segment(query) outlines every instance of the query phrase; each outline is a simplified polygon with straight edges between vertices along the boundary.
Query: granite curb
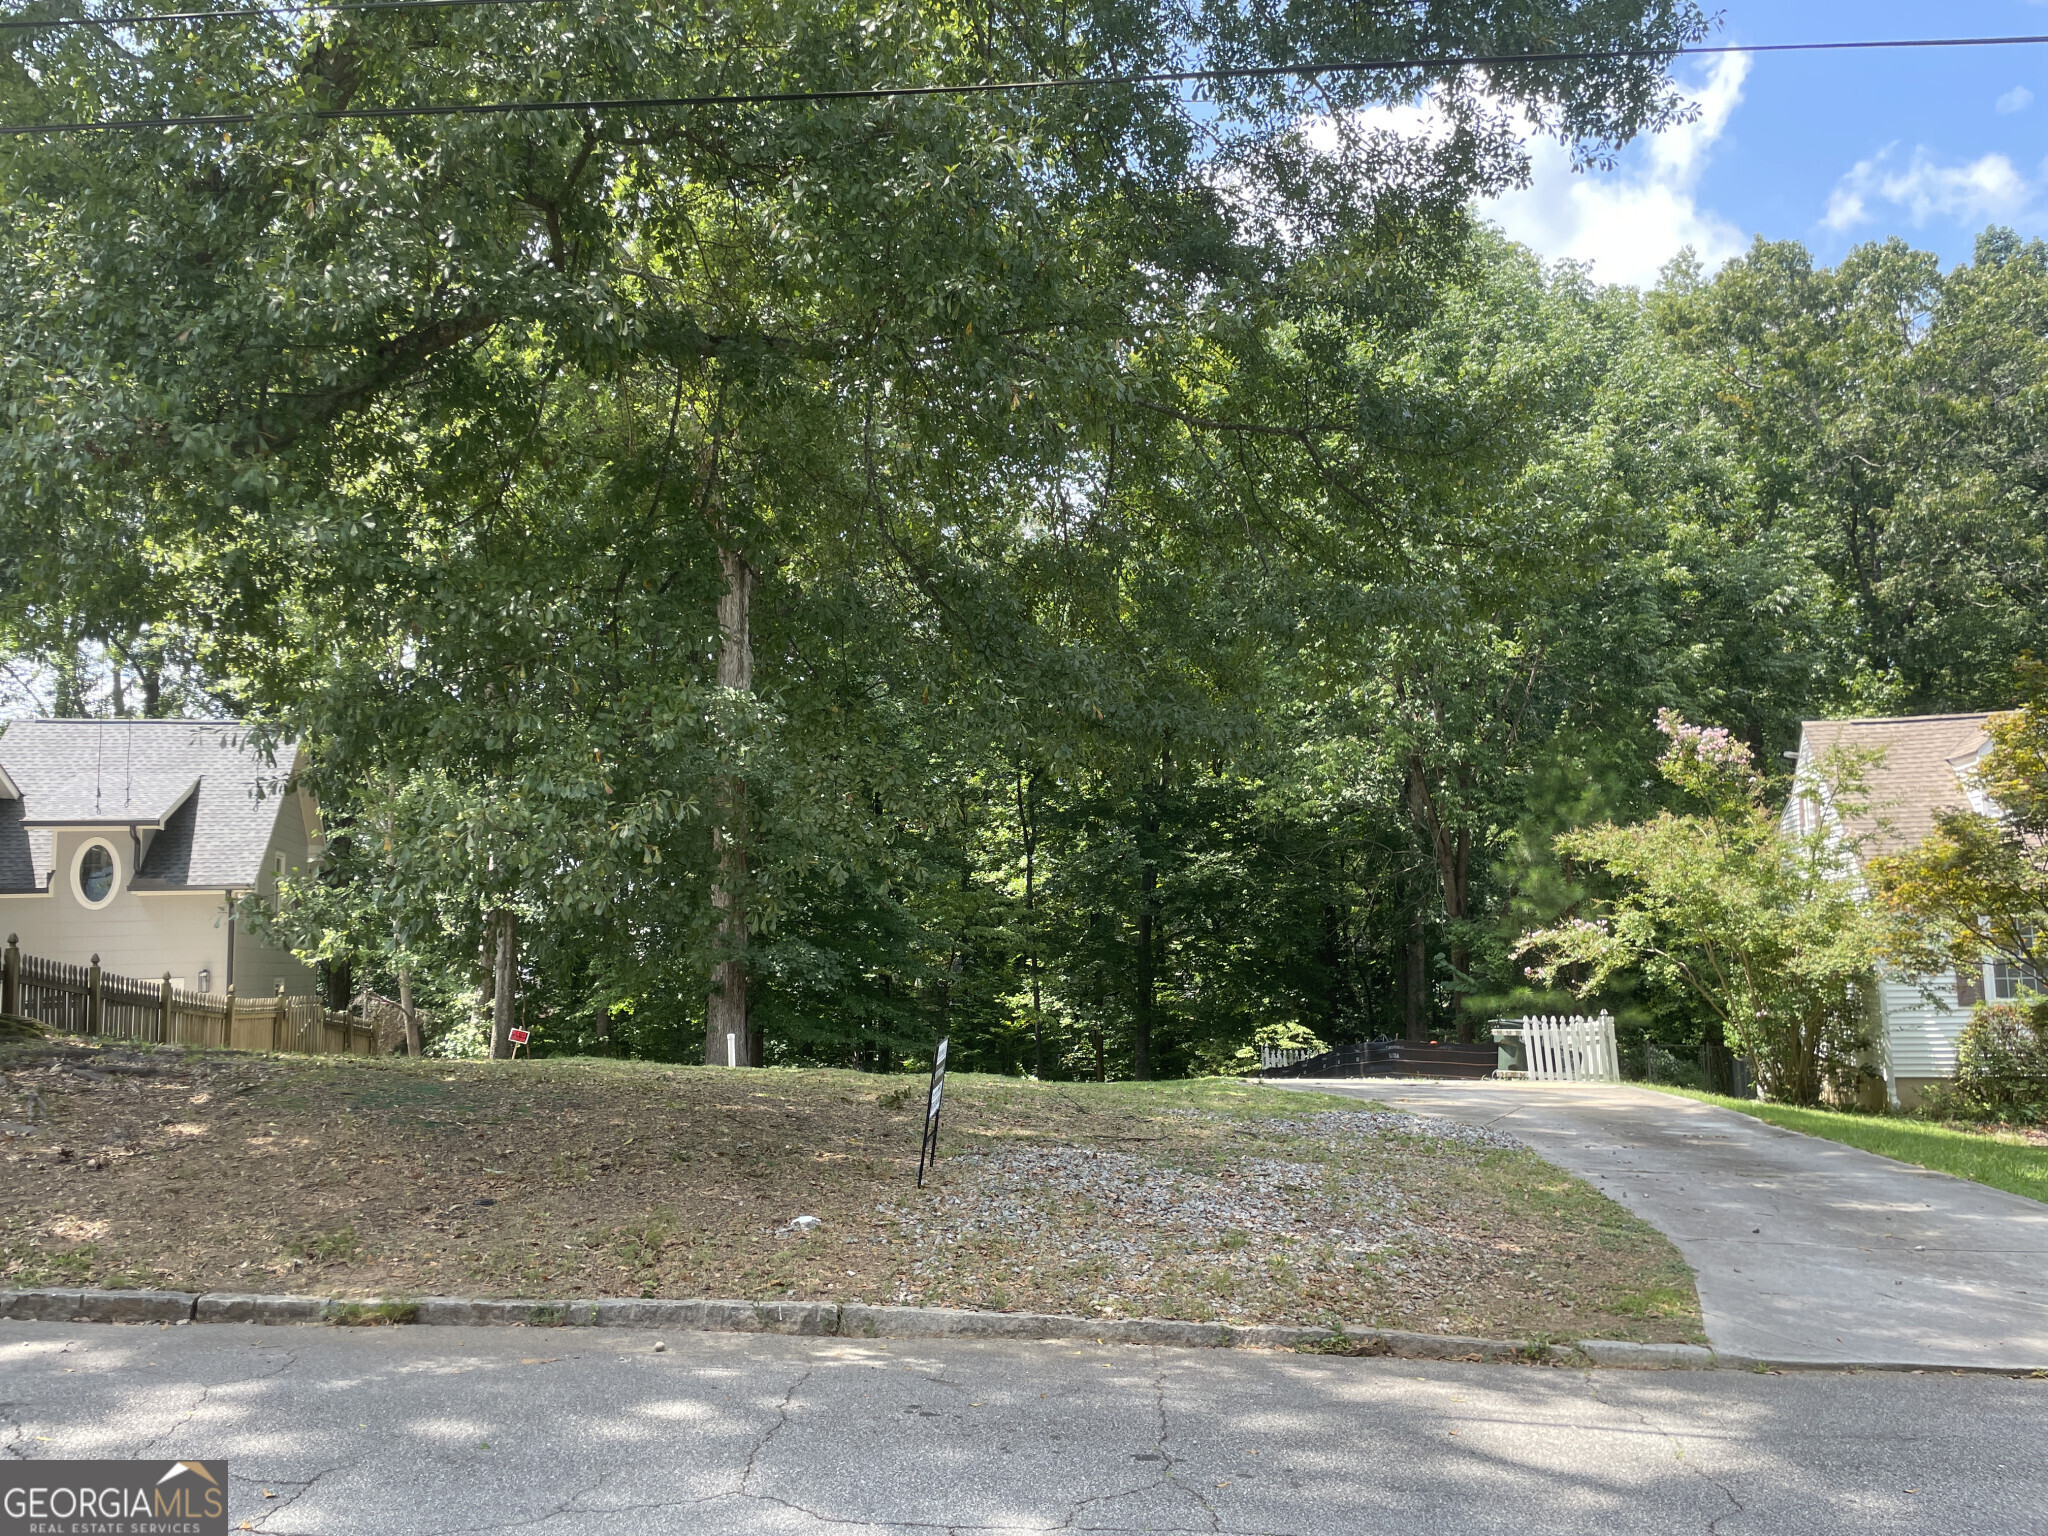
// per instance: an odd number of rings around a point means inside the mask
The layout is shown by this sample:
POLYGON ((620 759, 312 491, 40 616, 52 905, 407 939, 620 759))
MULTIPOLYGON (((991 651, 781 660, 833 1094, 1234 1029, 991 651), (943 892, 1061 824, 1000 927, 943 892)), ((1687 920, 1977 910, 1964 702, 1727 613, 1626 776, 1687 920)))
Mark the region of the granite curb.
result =
POLYGON ((564 1301, 443 1297, 346 1299, 316 1296, 58 1288, 0 1292, 0 1319, 98 1323, 239 1323, 301 1325, 362 1320, 435 1326, 619 1327, 882 1339, 1057 1340, 1172 1347, 1294 1350, 1313 1354, 1651 1369, 1914 1371, 2025 1375, 2048 1367, 2018 1364, 1956 1366, 1948 1363, 1757 1360, 1690 1345, 1607 1340, 1546 1343, 1379 1329, 1218 1324, 1159 1319, 1093 1319, 1072 1315, 973 1311, 854 1303, 628 1298, 564 1301))

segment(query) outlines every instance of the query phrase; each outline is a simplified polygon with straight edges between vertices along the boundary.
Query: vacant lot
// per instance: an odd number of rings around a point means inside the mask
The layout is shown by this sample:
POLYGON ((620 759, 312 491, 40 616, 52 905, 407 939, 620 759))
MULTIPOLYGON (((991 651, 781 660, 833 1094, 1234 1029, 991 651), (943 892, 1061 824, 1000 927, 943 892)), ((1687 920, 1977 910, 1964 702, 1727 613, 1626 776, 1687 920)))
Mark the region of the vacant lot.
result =
POLYGON ((1612 1203, 1499 1134, 1374 1112, 1348 1100, 1276 1092, 1251 1083, 1045 1084, 963 1075, 951 1079, 939 1172, 922 1191, 914 1183, 925 1080, 834 1071, 738 1071, 585 1060, 485 1063, 184 1053, 48 1044, 0 1054, 0 1119, 11 1122, 0 1171, 0 1283, 313 1291, 336 1294, 652 1295, 822 1299, 1261 1322, 1341 1322, 1494 1334, 1698 1339, 1700 1318, 1688 1270, 1663 1238, 1612 1203))

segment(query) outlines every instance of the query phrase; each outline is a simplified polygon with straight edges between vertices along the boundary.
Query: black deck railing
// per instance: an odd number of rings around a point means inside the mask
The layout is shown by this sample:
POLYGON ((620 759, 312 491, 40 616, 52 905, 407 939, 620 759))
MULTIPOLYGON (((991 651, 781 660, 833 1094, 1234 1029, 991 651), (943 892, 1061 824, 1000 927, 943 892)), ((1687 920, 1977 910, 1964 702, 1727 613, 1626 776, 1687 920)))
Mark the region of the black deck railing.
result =
POLYGON ((1293 1064, 1276 1067, 1260 1074, 1272 1077, 1343 1077, 1414 1076, 1448 1078, 1484 1078, 1499 1068, 1498 1047, 1384 1039, 1341 1046, 1293 1064))

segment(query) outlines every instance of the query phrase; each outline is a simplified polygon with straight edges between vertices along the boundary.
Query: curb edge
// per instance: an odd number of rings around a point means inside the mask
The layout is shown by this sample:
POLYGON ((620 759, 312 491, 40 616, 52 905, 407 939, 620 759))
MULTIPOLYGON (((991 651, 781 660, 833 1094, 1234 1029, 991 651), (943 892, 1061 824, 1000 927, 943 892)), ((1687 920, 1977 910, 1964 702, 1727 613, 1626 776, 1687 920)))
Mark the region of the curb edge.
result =
POLYGON ((311 1295, 55 1288, 0 1291, 0 1320, 136 1324, 237 1323, 276 1325, 324 1324, 339 1314, 395 1302, 413 1308, 412 1326, 636 1327, 848 1338, 1070 1341, 1193 1348, 1275 1349, 1327 1355, 1540 1364, 1617 1369, 1733 1369, 1755 1371, 1867 1371, 2026 1375, 2048 1371, 2043 1365, 1764 1360, 1691 1345, 1592 1339, 1552 1344, 1369 1328, 1199 1323, 1166 1319, 1098 1319, 1059 1314, 1012 1313, 854 1303, 630 1298, 567 1301, 449 1297, 343 1298, 311 1295))

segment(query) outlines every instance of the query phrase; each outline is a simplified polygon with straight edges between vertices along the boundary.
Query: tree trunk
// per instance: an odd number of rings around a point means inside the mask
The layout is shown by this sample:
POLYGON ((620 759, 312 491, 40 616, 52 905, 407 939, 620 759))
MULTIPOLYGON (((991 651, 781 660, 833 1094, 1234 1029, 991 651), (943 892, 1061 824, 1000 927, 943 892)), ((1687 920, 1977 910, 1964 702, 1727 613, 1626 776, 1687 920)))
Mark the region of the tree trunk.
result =
POLYGON ((1450 965, 1453 972, 1453 1011, 1460 1044, 1474 1044, 1474 1023, 1466 1006, 1467 993, 1464 989, 1469 972, 1469 947, 1464 938, 1463 921, 1468 914, 1470 851, 1470 831, 1462 826, 1456 833, 1452 878, 1446 881, 1446 915, 1451 928, 1450 965))
POLYGON ((516 938, 516 918, 509 909, 499 909, 493 916, 492 923, 495 939, 492 998, 492 1039, 491 1052, 493 1059, 507 1059, 511 1053, 510 1031, 513 1027, 516 938))
MULTIPOLYGON (((398 972, 399 1001, 405 1048, 409 1057, 418 1058, 424 1053, 418 1021, 414 1010, 409 967, 401 967, 398 972)), ((401 932, 398 919, 391 920, 394 949, 402 946, 401 932)))
POLYGON ((1426 1037, 1427 1013, 1426 1009, 1427 981, 1426 915, 1418 906, 1411 916, 1406 948, 1404 971, 1404 1022, 1406 1039, 1420 1041, 1426 1037))
POLYGON ((1136 946, 1137 968, 1137 993, 1135 1014, 1134 1075, 1137 1080, 1148 1081, 1152 1076, 1151 1048, 1155 994, 1154 941, 1154 919, 1150 904, 1151 894, 1156 888, 1156 877, 1148 865, 1143 876, 1144 903, 1138 916, 1136 946))
MULTIPOLYGON (((718 871, 711 898, 718 915, 719 960, 715 963, 708 1000, 704 1061, 710 1065, 759 1065, 760 1050, 749 1028, 748 970, 744 952, 747 934, 743 889, 747 868, 745 783, 737 774, 722 779, 717 790, 718 821, 711 830, 718 871)), ((751 691, 752 667, 749 614, 753 571, 736 551, 720 550, 725 587, 718 606, 720 647, 717 664, 717 686, 743 693, 751 691)))
POLYGON ((482 920, 478 962, 478 991, 477 1004, 480 1018, 489 1023, 494 1016, 494 1002, 495 968, 492 948, 494 941, 494 918, 487 912, 482 920))
MULTIPOLYGON (((1136 958, 1137 962, 1137 989, 1135 1016, 1134 1075, 1138 1081, 1150 1081, 1153 1075, 1152 1051, 1156 988, 1156 916, 1158 873, 1155 855, 1158 826, 1157 810, 1149 805, 1140 822, 1140 905, 1137 922, 1136 958)), ((1162 759, 1162 791, 1165 772, 1162 759)))
POLYGON ((1025 856, 1025 898, 1027 962, 1030 983, 1034 1053, 1034 1076, 1042 1081, 1044 1072, 1041 990, 1035 924, 1035 851, 1036 835, 1035 816, 1031 813, 1029 780, 1019 774, 1019 818, 1025 856))
MULTIPOLYGON (((1462 826, 1452 829, 1444 824, 1421 756, 1410 754, 1406 788, 1411 818, 1426 838, 1441 887, 1445 920, 1450 932, 1452 968, 1462 979, 1470 957, 1461 926, 1468 913, 1470 849, 1470 829, 1462 826)), ((1472 1043, 1473 1026, 1463 1007, 1463 991, 1453 991, 1453 1013, 1461 1042, 1472 1043)))
POLYGON ((407 1054, 411 1057, 417 1058, 423 1055, 423 1044, 418 1020, 413 1003, 410 970, 401 970, 398 977, 400 1006, 407 1054))

